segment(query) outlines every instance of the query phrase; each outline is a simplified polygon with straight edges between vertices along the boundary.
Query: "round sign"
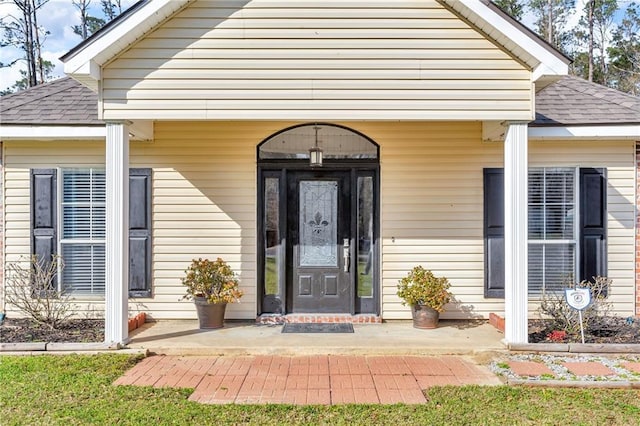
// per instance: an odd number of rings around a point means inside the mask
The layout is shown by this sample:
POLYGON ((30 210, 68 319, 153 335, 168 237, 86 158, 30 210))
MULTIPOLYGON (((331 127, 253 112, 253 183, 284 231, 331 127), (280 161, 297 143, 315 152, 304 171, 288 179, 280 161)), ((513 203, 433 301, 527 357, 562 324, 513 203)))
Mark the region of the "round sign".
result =
POLYGON ((571 289, 565 289, 566 300, 569 306, 574 309, 579 310, 583 310, 588 307, 591 302, 591 296, 590 292, 588 288, 575 288, 571 289))

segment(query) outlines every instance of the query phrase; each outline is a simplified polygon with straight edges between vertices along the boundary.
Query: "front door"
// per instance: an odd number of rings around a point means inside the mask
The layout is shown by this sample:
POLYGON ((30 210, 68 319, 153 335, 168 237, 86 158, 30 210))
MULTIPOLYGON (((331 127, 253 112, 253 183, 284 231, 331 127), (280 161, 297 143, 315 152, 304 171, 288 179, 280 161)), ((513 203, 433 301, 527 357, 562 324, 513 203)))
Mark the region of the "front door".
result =
POLYGON ((351 179, 348 171, 298 171, 287 173, 287 217, 288 233, 287 240, 288 253, 287 258, 290 263, 288 270, 289 290, 288 311, 296 313, 348 313, 352 311, 354 286, 351 260, 353 207, 351 201, 351 179))
POLYGON ((324 123, 297 125, 274 134, 258 145, 257 277, 258 314, 319 313, 372 314, 380 312, 379 234, 379 150, 377 144, 365 136, 345 127, 324 123), (310 164, 311 152, 322 153, 320 164, 310 164))

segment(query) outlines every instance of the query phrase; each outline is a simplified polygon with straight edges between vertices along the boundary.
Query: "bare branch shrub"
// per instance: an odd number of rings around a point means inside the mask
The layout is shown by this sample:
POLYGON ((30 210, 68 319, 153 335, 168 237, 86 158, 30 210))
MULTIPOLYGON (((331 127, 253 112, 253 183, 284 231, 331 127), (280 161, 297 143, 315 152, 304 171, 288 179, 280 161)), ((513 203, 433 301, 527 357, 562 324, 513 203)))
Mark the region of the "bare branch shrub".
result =
MULTIPOLYGON (((584 280, 578 284, 574 282, 566 282, 564 288, 573 288, 580 287, 589 289, 591 294, 591 303, 587 308, 582 311, 583 322, 585 330, 587 331, 597 328, 605 318, 609 317, 612 305, 605 297, 609 293, 612 281, 606 277, 596 276, 593 282, 584 280)), ((544 316, 552 318, 554 330, 563 330, 571 334, 576 334, 580 333, 580 324, 578 311, 571 308, 566 302, 564 291, 556 292, 543 293, 539 312, 544 316)))
POLYGON ((35 256, 31 256, 27 261, 10 262, 7 267, 7 275, 6 298, 7 302, 19 309, 39 324, 55 329, 61 328, 73 315, 76 305, 72 304, 70 295, 56 288, 55 279, 58 273, 58 268, 63 268, 63 259, 58 256, 52 256, 51 261, 46 261, 35 256))

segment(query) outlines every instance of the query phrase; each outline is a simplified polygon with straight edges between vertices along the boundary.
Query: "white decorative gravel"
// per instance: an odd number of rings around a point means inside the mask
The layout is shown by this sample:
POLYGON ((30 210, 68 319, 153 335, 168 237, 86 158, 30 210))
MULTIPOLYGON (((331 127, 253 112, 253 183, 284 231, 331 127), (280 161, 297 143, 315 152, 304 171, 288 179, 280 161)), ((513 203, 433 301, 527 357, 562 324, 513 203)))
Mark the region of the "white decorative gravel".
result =
POLYGON ((640 362, 640 356, 633 355, 625 356, 608 357, 591 355, 567 355, 567 356, 544 354, 513 354, 507 356, 502 359, 493 361, 489 367, 494 373, 507 379, 515 379, 535 381, 552 380, 583 381, 590 382, 605 381, 613 381, 636 382, 640 381, 640 374, 623 368, 621 364, 628 361, 633 362, 640 362), (502 368, 499 364, 507 363, 510 361, 530 361, 543 363, 554 373, 554 377, 540 376, 520 376, 516 374, 509 368, 502 368), (607 376, 577 376, 569 372, 562 364, 566 362, 597 362, 602 364, 616 373, 615 375, 607 376))

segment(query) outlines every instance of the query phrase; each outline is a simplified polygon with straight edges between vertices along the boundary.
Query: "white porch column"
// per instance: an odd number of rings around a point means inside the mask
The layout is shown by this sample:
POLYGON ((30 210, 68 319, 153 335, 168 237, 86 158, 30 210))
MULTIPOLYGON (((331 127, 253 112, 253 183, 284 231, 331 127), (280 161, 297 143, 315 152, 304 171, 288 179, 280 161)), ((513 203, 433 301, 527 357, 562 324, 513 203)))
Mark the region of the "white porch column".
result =
POLYGON ((505 221, 505 340, 509 343, 528 343, 527 307, 528 303, 528 180, 528 148, 527 123, 513 122, 508 124, 504 146, 505 221))
POLYGON ((128 302, 129 256, 128 251, 129 205, 129 139, 128 126, 123 123, 110 122, 106 124, 106 259, 105 324, 105 344, 125 344, 128 340, 128 302))

